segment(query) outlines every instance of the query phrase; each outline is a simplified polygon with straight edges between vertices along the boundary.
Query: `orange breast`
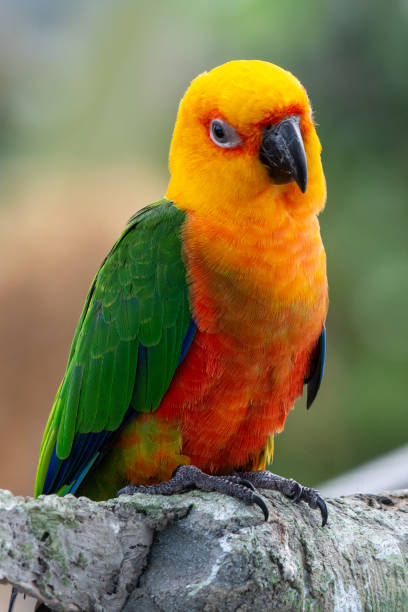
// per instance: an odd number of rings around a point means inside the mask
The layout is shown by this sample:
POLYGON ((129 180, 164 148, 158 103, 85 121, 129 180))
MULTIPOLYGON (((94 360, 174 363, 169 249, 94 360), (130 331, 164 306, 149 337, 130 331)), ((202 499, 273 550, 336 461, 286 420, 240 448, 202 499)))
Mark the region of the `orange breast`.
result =
POLYGON ((182 434, 183 452, 194 465, 211 472, 226 472, 255 462, 265 447, 268 436, 282 429, 287 414, 302 391, 303 381, 308 372, 310 357, 321 331, 327 308, 327 287, 324 251, 316 217, 295 220, 283 210, 280 218, 274 217, 270 226, 250 226, 245 232, 218 218, 216 222, 190 214, 184 230, 186 264, 190 275, 193 312, 198 325, 198 330, 191 348, 156 414, 158 418, 176 419, 182 434))

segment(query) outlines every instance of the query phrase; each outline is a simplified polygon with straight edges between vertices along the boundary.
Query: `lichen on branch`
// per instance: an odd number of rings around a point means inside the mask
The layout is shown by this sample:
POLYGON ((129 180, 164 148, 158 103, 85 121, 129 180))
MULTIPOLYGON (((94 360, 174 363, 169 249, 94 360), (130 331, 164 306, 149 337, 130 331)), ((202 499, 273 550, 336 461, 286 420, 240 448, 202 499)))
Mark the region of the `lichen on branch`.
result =
POLYGON ((408 610, 408 490, 381 496, 358 495, 329 500, 329 523, 324 529, 320 525, 319 516, 302 503, 294 504, 276 493, 264 492, 270 509, 270 522, 265 523, 259 510, 222 495, 198 492, 168 497, 136 495, 97 503, 85 498, 46 496, 37 499, 17 497, 6 491, 0 491, 0 581, 8 583, 46 603, 54 611, 91 611, 166 612, 270 609, 290 611, 305 610, 408 610))

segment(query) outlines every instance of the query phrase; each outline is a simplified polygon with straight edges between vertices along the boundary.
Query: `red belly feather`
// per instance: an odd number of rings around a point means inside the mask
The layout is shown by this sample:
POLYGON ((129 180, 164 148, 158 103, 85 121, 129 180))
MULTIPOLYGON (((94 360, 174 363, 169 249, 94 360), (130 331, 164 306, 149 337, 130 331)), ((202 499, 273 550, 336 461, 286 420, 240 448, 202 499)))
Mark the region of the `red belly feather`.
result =
POLYGON ((242 346, 239 342, 219 335, 197 332, 187 358, 182 365, 155 416, 160 419, 177 422, 183 439, 182 454, 189 457, 192 464, 208 472, 227 473, 233 469, 243 468, 256 462, 266 445, 268 436, 282 429, 287 415, 296 397, 301 394, 304 379, 308 370, 309 358, 313 346, 305 347, 292 358, 291 350, 282 351, 280 346, 266 346, 259 350, 242 346))

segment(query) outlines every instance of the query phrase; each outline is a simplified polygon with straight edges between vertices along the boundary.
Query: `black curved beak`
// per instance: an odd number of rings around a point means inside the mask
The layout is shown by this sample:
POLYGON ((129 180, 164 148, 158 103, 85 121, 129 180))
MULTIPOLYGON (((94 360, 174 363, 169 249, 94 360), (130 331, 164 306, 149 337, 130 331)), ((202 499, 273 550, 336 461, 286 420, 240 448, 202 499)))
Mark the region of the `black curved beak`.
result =
POLYGON ((303 193, 306 191, 308 174, 307 161, 299 124, 301 120, 297 114, 286 118, 279 123, 268 126, 263 131, 262 140, 259 155, 260 161, 266 165, 269 173, 276 184, 283 184, 295 181, 303 193))

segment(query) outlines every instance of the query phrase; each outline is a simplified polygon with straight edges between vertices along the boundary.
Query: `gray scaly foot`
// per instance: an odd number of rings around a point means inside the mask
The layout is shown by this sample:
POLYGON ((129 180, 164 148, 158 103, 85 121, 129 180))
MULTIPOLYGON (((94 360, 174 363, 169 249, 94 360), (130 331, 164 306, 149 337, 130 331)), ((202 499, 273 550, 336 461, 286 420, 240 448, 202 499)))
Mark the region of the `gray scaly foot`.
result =
POLYGON ((215 476, 206 474, 196 467, 189 465, 181 465, 175 471, 169 481, 149 486, 137 485, 131 485, 119 490, 118 495, 126 494, 131 495, 135 493, 142 493, 152 495, 168 495, 185 492, 194 489, 210 492, 217 492, 225 494, 240 500, 247 504, 255 504, 259 506, 263 513, 266 521, 268 520, 269 512, 266 504, 262 497, 254 492, 254 485, 248 480, 240 475, 215 476))

